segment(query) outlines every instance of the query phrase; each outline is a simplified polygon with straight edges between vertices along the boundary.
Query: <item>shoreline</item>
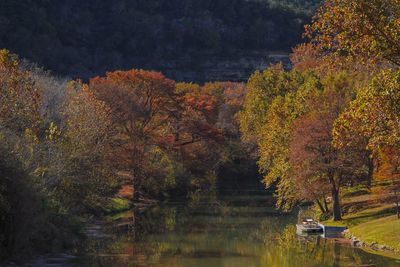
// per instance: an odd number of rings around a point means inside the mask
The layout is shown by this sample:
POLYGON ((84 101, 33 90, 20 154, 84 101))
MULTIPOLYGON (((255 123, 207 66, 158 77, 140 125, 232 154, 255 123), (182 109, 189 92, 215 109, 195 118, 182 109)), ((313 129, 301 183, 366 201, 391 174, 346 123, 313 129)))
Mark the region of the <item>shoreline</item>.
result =
POLYGON ((358 248, 365 250, 366 252, 384 256, 400 260, 400 251, 395 249, 395 248, 376 242, 366 242, 357 237, 351 233, 349 229, 347 229, 343 231, 344 238, 348 240, 349 240, 351 245, 358 248))

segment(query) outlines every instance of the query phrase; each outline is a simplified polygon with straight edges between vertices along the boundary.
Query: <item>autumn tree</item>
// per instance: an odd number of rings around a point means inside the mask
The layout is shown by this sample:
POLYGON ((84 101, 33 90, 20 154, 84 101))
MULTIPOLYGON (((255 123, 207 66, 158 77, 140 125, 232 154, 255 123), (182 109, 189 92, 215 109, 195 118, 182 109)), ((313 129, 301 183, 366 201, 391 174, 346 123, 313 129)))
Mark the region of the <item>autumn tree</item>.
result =
POLYGON ((258 163, 260 171, 263 175, 263 182, 267 188, 276 185, 277 206, 283 209, 291 209, 299 200, 293 180, 290 176, 290 166, 288 160, 288 147, 292 130, 291 126, 294 120, 305 112, 306 108, 306 101, 312 92, 318 90, 321 86, 319 78, 311 73, 303 73, 296 71, 286 72, 281 68, 274 67, 266 70, 263 74, 259 73, 254 74, 247 85, 248 94, 246 96, 244 107, 244 111, 240 113, 241 130, 246 138, 253 138, 257 141, 259 159, 258 163))
POLYGON ((117 168, 129 171, 135 191, 135 200, 139 198, 140 187, 142 182, 146 177, 146 166, 148 163, 148 157, 153 148, 165 143, 165 138, 168 134, 168 126, 171 118, 176 107, 173 96, 175 88, 175 82, 166 78, 160 73, 141 70, 132 70, 128 71, 121 71, 109 72, 103 77, 97 77, 90 80, 90 88, 94 91, 97 98, 105 103, 109 108, 109 115, 113 126, 117 132, 113 138, 113 154, 117 168))
POLYGON ((244 138, 253 138, 258 139, 267 120, 267 112, 271 103, 275 97, 284 95, 290 91, 295 91, 297 87, 302 81, 302 77, 295 72, 289 73, 285 72, 282 65, 278 64, 271 67, 262 72, 256 71, 250 78, 246 86, 247 88, 247 93, 245 98, 243 111, 239 113, 240 121, 240 127, 243 134, 244 138))
POLYGON ((203 88, 199 86, 191 84, 183 84, 177 84, 177 93, 176 97, 178 102, 180 103, 178 112, 176 114, 179 119, 175 121, 174 129, 175 136, 174 145, 178 147, 200 142, 207 139, 211 140, 215 138, 222 137, 222 131, 218 128, 215 125, 218 119, 218 109, 222 99, 219 99, 214 95, 205 92, 203 88))
POLYGON ((397 173, 396 169, 398 156, 397 149, 400 145, 400 126, 399 122, 400 116, 400 112, 398 105, 400 98, 399 90, 400 86, 400 75, 398 71, 384 70, 372 80, 369 85, 358 90, 356 99, 350 103, 350 105, 336 121, 333 133, 335 146, 339 148, 351 146, 357 138, 353 137, 366 138, 367 140, 366 149, 371 150, 376 164, 377 174, 381 173, 379 181, 383 179, 394 184, 392 192, 397 193, 398 182, 396 178, 397 173), (382 162, 383 160, 386 171, 382 169, 382 162), (389 156, 386 152, 391 151, 389 156))
POLYGON ((239 120, 237 114, 241 111, 243 106, 246 93, 246 88, 245 84, 241 83, 227 82, 215 82, 211 83, 206 83, 203 88, 203 91, 214 96, 218 105, 218 111, 217 126, 223 129, 225 137, 230 137, 238 139, 240 136, 238 129, 239 125, 239 120))
POLYGON ((296 70, 289 72, 282 70, 278 71, 274 69, 266 71, 264 80, 260 74, 255 74, 248 84, 249 91, 241 117, 242 131, 257 140, 260 172, 264 174, 263 181, 266 187, 276 186, 277 206, 288 210, 301 201, 315 201, 324 213, 330 209, 327 204, 328 196, 332 196, 334 216, 337 220, 341 218, 339 194, 341 186, 349 184, 352 180, 365 178, 363 172, 368 155, 362 146, 353 146, 342 151, 333 147, 331 143, 333 123, 352 98, 356 82, 351 75, 345 72, 329 73, 327 70, 323 76, 318 76, 311 72, 300 72, 296 70), (353 153, 349 160, 345 157, 353 153))
POLYGON ((29 72, 22 69, 20 65, 20 61, 17 56, 6 50, 0 50, 0 128, 7 128, 22 133, 27 129, 37 127, 40 119, 40 97, 38 93, 33 80, 29 72))
MULTIPOLYGON (((66 136, 67 123, 51 121, 44 103, 52 102, 44 100, 45 91, 53 89, 46 80, 46 76, 38 76, 15 55, 1 49, 0 54, 0 207, 0 238, 1 256, 11 257, 17 251, 25 251, 36 250, 37 244, 47 244, 37 250, 41 252, 49 248, 58 248, 63 246, 67 243, 66 236, 73 237, 72 218, 84 210, 86 212, 94 206, 87 209, 88 197, 101 193, 93 188, 104 187, 109 194, 111 187, 97 182, 104 177, 94 176, 93 166, 87 164, 79 177, 76 166, 69 165, 71 157, 77 156, 69 148, 79 146, 81 139, 77 135, 74 141, 68 144, 66 136), (32 245, 33 240, 38 243, 32 245)), ((84 159, 92 148, 92 144, 86 147, 87 151, 79 150, 80 160, 84 159)), ((81 102, 80 108, 86 107, 90 110, 91 102, 81 102)), ((87 122, 76 117, 76 121, 82 124, 87 122)), ((94 114, 83 112, 89 117, 94 114)), ((76 104, 80 101, 76 101, 73 107, 78 108, 76 104)), ((97 119, 93 119, 97 123, 101 122, 97 119)), ((69 125, 70 128, 78 125, 69 125)))
POLYGON ((348 94, 351 89, 351 80, 346 74, 340 73, 336 75, 331 74, 321 78, 311 73, 297 73, 302 77, 301 82, 295 90, 288 93, 283 97, 279 96, 274 99, 267 113, 267 119, 262 137, 259 142, 259 152, 260 158, 259 163, 261 171, 265 174, 263 181, 267 186, 276 185, 277 204, 281 207, 289 209, 299 202, 304 200, 317 202, 322 211, 328 212, 326 201, 328 194, 320 185, 315 187, 316 183, 311 183, 301 186, 295 178, 298 178, 293 170, 293 165, 289 160, 291 151, 290 149, 294 132, 298 128, 292 125, 300 118, 315 109, 321 109, 312 102, 318 102, 317 95, 330 88, 337 88, 344 91, 348 94))
POLYGON ((55 166, 48 166, 47 177, 58 177, 56 184, 55 190, 65 206, 75 211, 82 212, 92 211, 95 212, 102 209, 107 203, 107 198, 113 194, 120 185, 110 161, 112 157, 110 154, 112 138, 115 133, 109 113, 109 107, 102 101, 97 99, 93 91, 86 85, 78 81, 74 81, 69 83, 66 94, 66 100, 62 110, 62 118, 65 124, 61 129, 54 124, 47 133, 47 140, 50 150, 54 152, 51 160, 55 166))
POLYGON ((294 69, 302 72, 310 70, 316 70, 319 74, 326 65, 322 58, 322 54, 310 43, 303 43, 305 44, 300 44, 293 49, 289 57, 294 69))
POLYGON ((299 190, 306 199, 310 197, 317 199, 324 198, 329 191, 333 204, 333 216, 334 220, 341 220, 340 192, 340 188, 356 177, 362 175, 366 160, 365 154, 363 148, 353 147, 348 147, 345 149, 338 149, 333 147, 332 142, 332 131, 333 125, 336 119, 345 106, 347 101, 345 92, 328 89, 314 98, 310 106, 310 111, 301 117, 297 119, 293 125, 293 135, 289 149, 290 151, 290 162, 296 185, 299 190))
POLYGON ((255 178, 257 171, 257 167, 256 163, 257 159, 256 144, 251 140, 242 140, 242 136, 240 130, 240 123, 239 114, 242 110, 247 90, 246 85, 242 83, 224 82, 216 82, 212 83, 208 83, 204 85, 204 91, 216 96, 218 105, 218 117, 215 126, 223 130, 224 141, 222 144, 220 157, 221 161, 219 172, 220 182, 224 184, 224 188, 232 187, 232 189, 236 189, 239 184, 249 184, 249 179, 255 178))
POLYGON ((306 34, 310 39, 316 50, 326 54, 333 54, 351 57, 363 63, 373 63, 386 62, 396 66, 400 66, 400 0, 329 0, 321 7, 315 16, 311 25, 306 28, 306 34))
POLYGON ((373 188, 375 192, 380 194, 383 201, 394 202, 396 206, 397 219, 400 219, 400 172, 399 167, 400 163, 399 146, 385 146, 375 153, 375 158, 376 166, 374 175, 376 188, 373 188))
POLYGON ((179 83, 176 87, 176 96, 179 103, 179 111, 177 114, 177 120, 173 121, 172 128, 174 135, 173 141, 176 159, 183 164, 186 169, 190 174, 186 181, 182 181, 189 190, 193 192, 197 191, 202 193, 211 192, 215 188, 217 171, 222 161, 221 154, 225 144, 225 134, 222 128, 218 123, 223 101, 222 95, 223 89, 215 84, 210 84, 203 86, 187 83, 179 83))

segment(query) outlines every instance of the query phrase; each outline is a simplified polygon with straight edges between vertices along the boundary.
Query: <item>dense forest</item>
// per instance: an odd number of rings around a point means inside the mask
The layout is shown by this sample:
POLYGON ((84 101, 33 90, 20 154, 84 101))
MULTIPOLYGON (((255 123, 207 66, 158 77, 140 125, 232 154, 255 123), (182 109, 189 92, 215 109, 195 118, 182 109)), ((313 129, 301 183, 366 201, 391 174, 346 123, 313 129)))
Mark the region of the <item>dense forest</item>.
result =
MULTIPOLYGON (((321 220, 343 221, 344 215, 355 211, 343 206, 344 195, 373 195, 372 208, 377 209, 383 204, 390 216, 387 223, 397 226, 400 218, 400 104, 400 7, 397 0, 357 0, 330 0, 318 10, 311 24, 306 26, 305 33, 309 42, 296 46, 290 57, 293 68, 287 71, 280 63, 252 74, 247 83, 215 82, 202 84, 178 82, 165 77, 161 72, 138 69, 114 70, 131 62, 115 64, 116 50, 135 57, 148 56, 152 61, 161 55, 173 58, 178 53, 204 48, 215 52, 234 39, 224 38, 214 47, 209 47, 209 32, 182 39, 192 27, 170 32, 163 37, 152 20, 162 20, 177 13, 191 14, 190 22, 207 23, 204 29, 211 30, 213 14, 219 10, 222 24, 231 22, 227 36, 237 30, 241 22, 234 19, 236 12, 245 12, 246 24, 262 36, 276 37, 247 43, 249 30, 244 31, 234 49, 266 47, 288 47, 296 42, 299 15, 292 8, 284 9, 259 8, 247 9, 242 6, 265 7, 265 3, 237 1, 195 1, 181 2, 132 1, 136 8, 126 8, 123 1, 114 1, 111 10, 119 16, 105 16, 110 7, 104 2, 70 1, 60 8, 52 1, 3 1, 1 12, 7 11, 15 15, 2 17, 3 45, 60 73, 79 74, 84 77, 106 68, 110 71, 84 80, 60 79, 6 49, 0 50, 0 260, 18 258, 22 250, 27 258, 30 253, 43 253, 70 248, 82 239, 82 228, 90 219, 114 212, 124 203, 128 202, 127 208, 145 207, 176 198, 198 200, 216 193, 219 181, 227 176, 255 177, 254 167, 257 162, 264 186, 273 189, 277 208, 285 212, 303 204, 311 204, 321 220), (264 35, 270 28, 256 27, 258 19, 296 23, 293 33, 283 31, 276 35, 264 35), (124 35, 136 29, 143 38, 124 35), (121 32, 112 30, 113 23, 120 26, 121 32), (295 14, 296 19, 287 20, 287 14, 295 14), (154 41, 155 33, 165 41, 154 41), (54 57, 49 51, 60 53, 54 57), (35 18, 40 25, 31 22, 35 18)), ((388 230, 380 238, 387 239, 398 248, 398 239, 392 239, 399 229, 388 230)), ((362 202, 356 209, 363 210, 366 202, 362 202)))
POLYGON ((4 47, 58 74, 75 78, 87 78, 104 73, 111 69, 129 69, 133 67, 148 69, 162 70, 176 60, 193 69, 201 62, 214 57, 234 57, 239 53, 248 53, 255 50, 276 50, 288 52, 300 41, 303 25, 311 18, 309 13, 299 12, 304 9, 309 10, 313 8, 310 4, 318 1, 286 1, 287 5, 281 3, 277 5, 274 1, 215 0, 200 1, 192 0, 174 0, 168 1, 158 0, 110 1, 106 0, 74 1, 20 0, 22 1, 4 0, 0 2, 0 47, 4 47))

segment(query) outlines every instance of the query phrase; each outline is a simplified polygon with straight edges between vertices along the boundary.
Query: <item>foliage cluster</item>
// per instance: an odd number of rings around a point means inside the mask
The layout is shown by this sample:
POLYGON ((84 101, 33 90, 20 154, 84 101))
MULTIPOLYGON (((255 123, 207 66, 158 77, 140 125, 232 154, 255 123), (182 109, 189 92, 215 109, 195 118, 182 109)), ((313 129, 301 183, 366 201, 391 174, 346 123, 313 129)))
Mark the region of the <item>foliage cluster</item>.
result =
POLYGON ((30 246, 41 252, 66 245, 72 238, 63 238, 75 229, 75 219, 84 219, 111 209, 126 206, 126 201, 113 198, 122 185, 133 186, 133 203, 139 204, 176 197, 188 197, 215 192, 218 176, 222 169, 238 161, 248 162, 249 157, 240 140, 238 121, 235 116, 241 107, 245 93, 245 85, 231 82, 209 83, 202 86, 190 83, 176 83, 157 72, 136 70, 108 72, 104 77, 94 77, 87 85, 81 81, 64 81, 56 79, 37 67, 24 63, 15 55, 6 50, 0 50, 0 208, 0 235, 1 257, 11 257, 21 249, 28 251, 30 246), (43 247, 35 246, 37 244, 48 244, 43 247), (55 245, 60 239, 65 241, 55 245))
POLYGON ((400 136, 398 115, 399 87, 398 59, 400 55, 398 48, 399 38, 400 5, 399 1, 359 1, 329 0, 317 12, 311 25, 306 26, 306 34, 310 39, 309 43, 300 45, 294 49, 291 59, 294 67, 292 71, 286 71, 280 66, 272 66, 263 72, 255 72, 247 83, 248 92, 245 99, 244 110, 240 113, 241 129, 245 138, 255 140, 258 145, 259 164, 260 170, 264 175, 263 181, 267 187, 276 186, 277 203, 280 208, 289 209, 301 201, 311 201, 316 203, 324 213, 329 213, 331 201, 335 220, 341 220, 340 189, 361 183, 370 186, 375 182, 384 181, 387 185, 382 202, 392 198, 399 205, 398 192, 400 188, 398 167, 399 165, 398 140, 400 136))

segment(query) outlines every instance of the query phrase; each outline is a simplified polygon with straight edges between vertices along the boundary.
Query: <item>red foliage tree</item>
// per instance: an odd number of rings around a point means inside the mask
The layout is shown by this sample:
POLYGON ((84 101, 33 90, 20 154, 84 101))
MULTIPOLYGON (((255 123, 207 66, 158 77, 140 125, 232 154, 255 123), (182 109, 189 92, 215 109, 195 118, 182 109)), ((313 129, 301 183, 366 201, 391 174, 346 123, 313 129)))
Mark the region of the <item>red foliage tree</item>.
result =
POLYGON ((90 86, 98 98, 106 103, 110 109, 110 115, 113 125, 117 130, 113 144, 114 149, 113 158, 116 166, 120 169, 124 169, 129 171, 135 191, 135 197, 137 200, 139 196, 141 180, 145 178, 146 174, 145 172, 148 155, 153 148, 165 143, 163 140, 168 137, 168 129, 169 123, 175 114, 176 108, 176 103, 174 97, 175 84, 173 80, 168 79, 160 73, 141 70, 132 70, 128 71, 117 71, 107 73, 105 77, 98 77, 91 79, 90 86))
POLYGON ((357 147, 348 147, 344 149, 337 149, 332 146, 332 130, 334 122, 339 115, 346 102, 346 98, 342 93, 332 90, 327 90, 312 100, 310 112, 296 120, 293 127, 293 136, 290 146, 290 154, 289 158, 292 169, 295 182, 305 198, 318 198, 330 191, 332 199, 334 220, 341 220, 340 192, 340 188, 351 180, 358 176, 365 165, 366 161, 365 152, 357 147))

